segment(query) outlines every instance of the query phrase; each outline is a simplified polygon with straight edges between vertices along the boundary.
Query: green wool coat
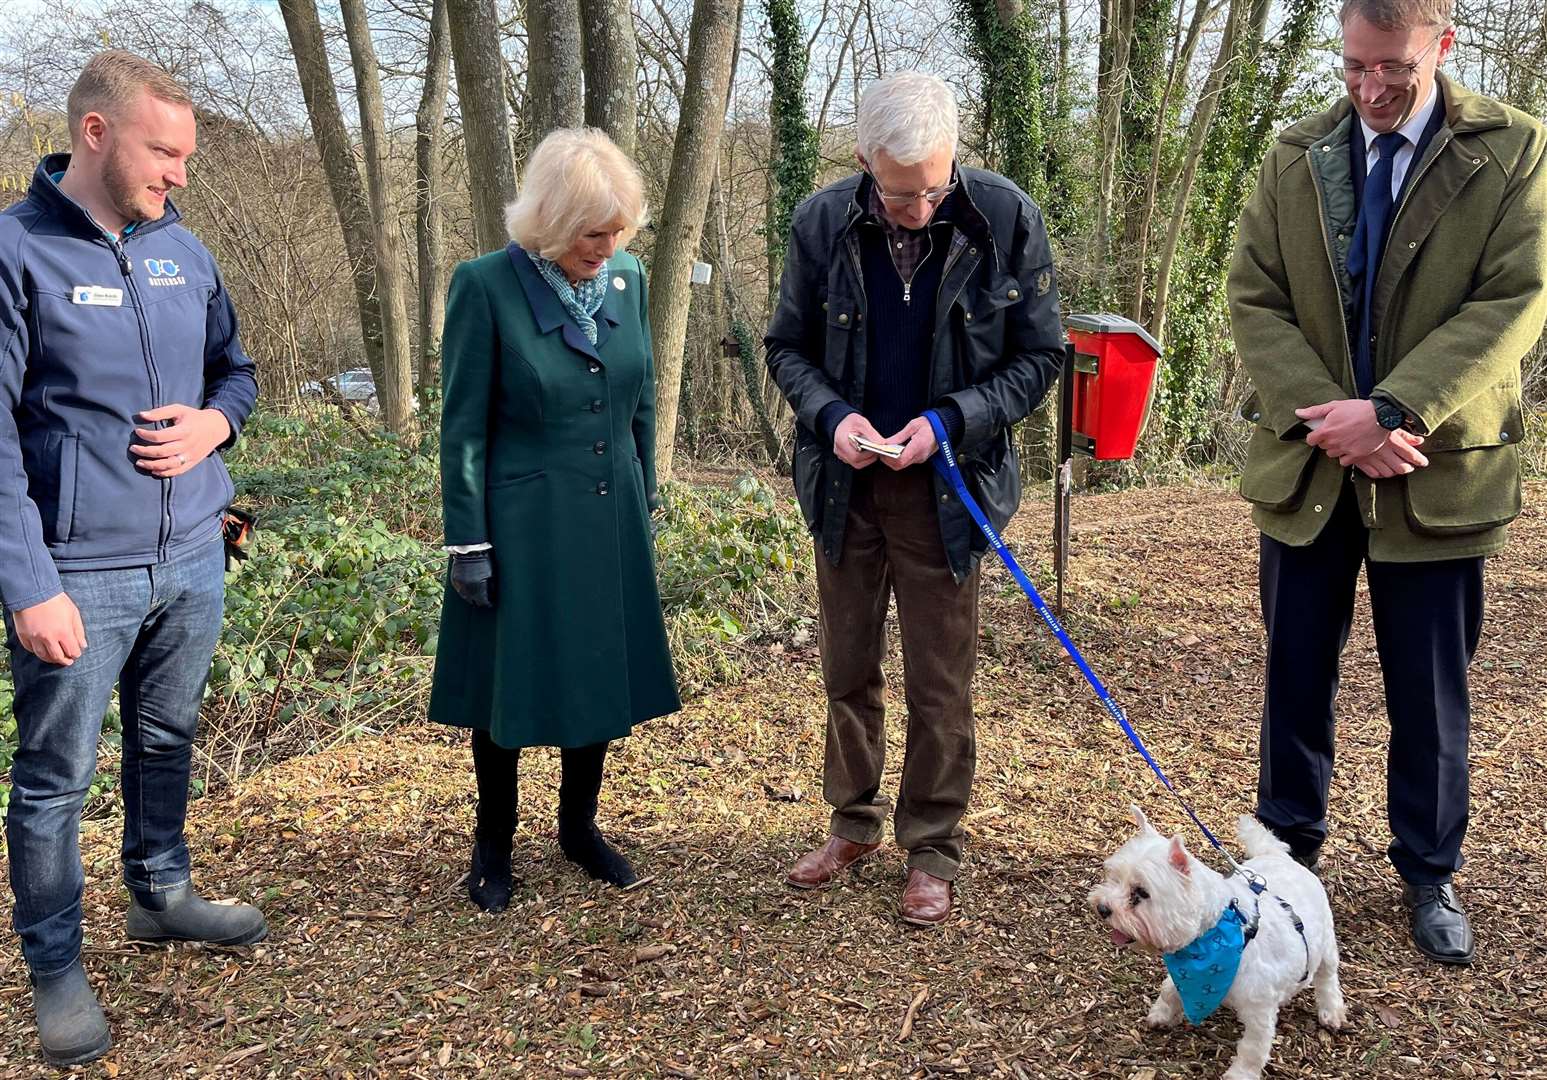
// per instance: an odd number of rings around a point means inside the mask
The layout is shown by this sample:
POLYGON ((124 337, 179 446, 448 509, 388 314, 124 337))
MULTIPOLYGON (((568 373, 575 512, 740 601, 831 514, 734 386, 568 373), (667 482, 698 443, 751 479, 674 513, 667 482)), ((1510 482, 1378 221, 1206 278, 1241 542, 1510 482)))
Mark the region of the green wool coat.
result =
POLYGON ((1235 344, 1255 388, 1242 412, 1255 426, 1240 487, 1262 532, 1289 545, 1309 545, 1327 523, 1344 483, 1354 483, 1375 561, 1417 562, 1493 554, 1505 544, 1507 524, 1520 512, 1521 360, 1540 337, 1547 310, 1547 137, 1541 124, 1526 114, 1467 90, 1442 76, 1438 77, 1446 118, 1410 177, 1394 218, 1374 292, 1376 391, 1394 400, 1416 419, 1430 465, 1405 477, 1373 481, 1309 446, 1295 408, 1357 396, 1345 313, 1353 311, 1353 289, 1345 266, 1356 221, 1349 142, 1356 117, 1348 100, 1283 132, 1267 156, 1242 219, 1229 278, 1229 299, 1235 344))
POLYGON ((518 246, 460 264, 451 281, 445 321, 441 458, 445 544, 493 543, 494 609, 474 609, 446 586, 429 711, 431 720, 487 730, 501 746, 581 746, 626 736, 635 723, 680 709, 658 591, 649 516, 655 500, 653 364, 645 280, 639 260, 621 251, 609 262, 606 298, 596 317, 599 341, 594 348, 518 246))

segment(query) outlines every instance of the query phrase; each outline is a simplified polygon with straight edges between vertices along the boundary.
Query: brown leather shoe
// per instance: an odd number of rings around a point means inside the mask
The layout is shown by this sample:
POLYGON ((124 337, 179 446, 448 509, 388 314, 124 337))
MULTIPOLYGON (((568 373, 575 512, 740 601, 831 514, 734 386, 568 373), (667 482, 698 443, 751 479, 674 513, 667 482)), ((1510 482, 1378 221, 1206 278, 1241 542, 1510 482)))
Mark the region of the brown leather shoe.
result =
POLYGON ((837 836, 830 836, 824 845, 804 855, 796 861, 787 874, 786 880, 789 885, 803 889, 819 889, 830 884, 836 875, 879 847, 879 843, 859 844, 837 836))
POLYGON ((911 925, 929 927, 941 924, 950 916, 953 902, 953 882, 938 878, 916 868, 910 868, 903 891, 899 912, 901 919, 911 925))

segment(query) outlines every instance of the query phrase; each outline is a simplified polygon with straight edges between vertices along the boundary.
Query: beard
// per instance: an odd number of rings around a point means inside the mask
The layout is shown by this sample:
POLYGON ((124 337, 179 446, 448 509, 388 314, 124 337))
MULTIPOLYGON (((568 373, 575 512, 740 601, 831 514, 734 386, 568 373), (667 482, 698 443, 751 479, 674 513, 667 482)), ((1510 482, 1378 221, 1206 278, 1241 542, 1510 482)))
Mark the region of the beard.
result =
POLYGON ((109 154, 103 166, 103 182, 104 188, 116 211, 130 223, 158 219, 164 211, 164 206, 153 202, 145 191, 144 185, 135 183, 129 176, 130 169, 116 146, 109 154))

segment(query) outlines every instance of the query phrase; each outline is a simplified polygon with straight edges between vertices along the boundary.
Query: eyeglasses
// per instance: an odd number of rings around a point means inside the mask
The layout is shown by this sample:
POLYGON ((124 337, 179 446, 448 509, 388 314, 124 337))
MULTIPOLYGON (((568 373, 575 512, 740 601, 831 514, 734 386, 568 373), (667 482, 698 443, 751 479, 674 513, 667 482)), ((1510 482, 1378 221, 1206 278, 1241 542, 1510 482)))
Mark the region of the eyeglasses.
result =
POLYGON ((1443 32, 1432 40, 1430 44, 1408 62, 1399 64, 1381 64, 1371 68, 1346 63, 1338 66, 1337 71, 1348 85, 1357 85, 1367 78, 1373 78, 1385 87, 1399 90, 1407 88, 1414 80, 1423 59, 1438 43, 1445 36, 1443 32))
POLYGON ((911 194, 886 193, 872 172, 871 179, 875 186, 876 193, 883 203, 889 206, 900 206, 909 205, 921 199, 936 207, 957 188, 958 182, 954 181, 942 186, 911 194))

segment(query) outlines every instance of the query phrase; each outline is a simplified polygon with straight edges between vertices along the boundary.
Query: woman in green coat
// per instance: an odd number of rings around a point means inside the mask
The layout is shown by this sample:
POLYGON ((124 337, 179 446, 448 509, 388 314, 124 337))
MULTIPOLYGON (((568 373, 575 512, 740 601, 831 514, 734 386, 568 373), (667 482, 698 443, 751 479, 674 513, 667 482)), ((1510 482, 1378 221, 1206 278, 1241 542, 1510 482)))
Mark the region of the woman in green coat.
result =
POLYGON ((621 886, 637 880, 632 867, 596 830, 595 815, 607 747, 639 722, 680 709, 657 588, 649 516, 655 505, 653 364, 644 273, 638 260, 621 249, 644 219, 642 183, 634 164, 599 130, 578 128, 552 132, 530 157, 523 190, 506 215, 512 242, 503 250, 460 264, 450 284, 443 352, 442 476, 445 543, 451 553, 430 706, 431 720, 471 729, 478 798, 469 897, 487 912, 509 903, 519 750, 528 746, 560 746, 563 773, 557 824, 563 853, 594 877, 621 886))

